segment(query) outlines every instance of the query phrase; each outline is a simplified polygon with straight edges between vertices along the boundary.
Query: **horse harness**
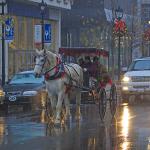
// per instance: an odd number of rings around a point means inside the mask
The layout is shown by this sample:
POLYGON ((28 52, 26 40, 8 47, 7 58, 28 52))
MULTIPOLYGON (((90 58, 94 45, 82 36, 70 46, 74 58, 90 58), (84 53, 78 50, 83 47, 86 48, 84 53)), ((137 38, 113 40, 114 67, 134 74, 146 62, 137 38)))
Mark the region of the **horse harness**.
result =
POLYGON ((65 93, 67 93, 74 87, 75 87, 74 83, 77 84, 78 84, 78 81, 72 78, 70 71, 68 67, 72 68, 75 72, 77 75, 78 77, 79 75, 75 68, 72 66, 68 64, 65 65, 67 70, 68 70, 68 73, 65 72, 65 69, 63 61, 60 61, 62 60, 58 57, 56 57, 57 61, 56 59, 57 63, 56 66, 55 66, 52 68, 48 70, 44 73, 45 79, 45 80, 49 81, 47 80, 55 80, 61 78, 63 78, 65 74, 66 75, 69 77, 69 83, 64 83, 66 87, 65 93), (54 75, 52 75, 50 76, 49 72, 53 70, 55 69, 55 71, 54 75))
MULTIPOLYGON (((77 81, 72 78, 71 75, 71 74, 68 68, 68 67, 72 68, 76 73, 78 77, 79 76, 78 72, 76 70, 73 66, 71 66, 68 64, 66 64, 66 68, 68 71, 68 73, 65 72, 65 69, 64 64, 58 56, 56 58, 56 62, 57 62, 55 66, 47 70, 44 74, 44 76, 46 81, 60 79, 58 78, 63 78, 65 74, 66 75, 69 77, 69 83, 65 83, 66 86, 70 88, 71 87, 73 86, 73 82, 77 83, 77 81), (55 73, 52 75, 50 75, 50 72, 53 70, 55 70, 55 73)), ((42 66, 43 69, 46 62, 47 59, 49 66, 50 64, 49 60, 48 60, 46 55, 44 56, 45 60, 44 58, 44 62, 42 65, 38 64, 35 65, 39 65, 42 66)))
POLYGON ((56 57, 57 64, 55 64, 57 65, 52 68, 48 70, 44 73, 45 80, 49 81, 47 80, 53 80, 61 78, 65 75, 64 65, 60 59, 59 57, 56 57), (52 75, 50 75, 50 71, 53 71, 51 70, 55 70, 55 73, 52 75))

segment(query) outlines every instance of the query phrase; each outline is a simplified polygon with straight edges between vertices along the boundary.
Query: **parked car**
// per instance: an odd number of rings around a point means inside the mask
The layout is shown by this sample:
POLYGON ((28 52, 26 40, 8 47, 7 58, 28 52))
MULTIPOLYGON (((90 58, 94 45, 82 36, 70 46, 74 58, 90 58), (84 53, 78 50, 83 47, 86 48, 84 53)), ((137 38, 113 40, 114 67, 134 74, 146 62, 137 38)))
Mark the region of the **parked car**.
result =
POLYGON ((131 95, 137 96, 146 95, 150 95, 150 57, 146 57, 144 58, 136 59, 132 62, 127 71, 124 75, 121 83, 122 85, 122 89, 121 91, 123 100, 128 100, 131 95))
POLYGON ((46 88, 44 81, 44 76, 42 76, 39 78, 35 78, 34 73, 33 71, 26 71, 22 72, 15 74, 11 80, 10 80, 8 84, 6 84, 3 88, 5 93, 5 97, 4 104, 8 106, 11 105, 22 105, 25 110, 28 106, 36 106, 40 107, 45 105, 45 101, 47 97, 47 93, 46 88))

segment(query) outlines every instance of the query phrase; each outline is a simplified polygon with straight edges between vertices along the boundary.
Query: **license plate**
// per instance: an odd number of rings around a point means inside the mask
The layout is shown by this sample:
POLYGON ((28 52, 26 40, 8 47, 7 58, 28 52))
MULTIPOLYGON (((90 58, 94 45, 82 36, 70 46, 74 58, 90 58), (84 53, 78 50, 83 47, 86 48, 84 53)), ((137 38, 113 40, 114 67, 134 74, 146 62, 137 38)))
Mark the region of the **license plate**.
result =
POLYGON ((13 101, 11 102, 16 101, 16 96, 10 96, 9 99, 9 101, 13 101))

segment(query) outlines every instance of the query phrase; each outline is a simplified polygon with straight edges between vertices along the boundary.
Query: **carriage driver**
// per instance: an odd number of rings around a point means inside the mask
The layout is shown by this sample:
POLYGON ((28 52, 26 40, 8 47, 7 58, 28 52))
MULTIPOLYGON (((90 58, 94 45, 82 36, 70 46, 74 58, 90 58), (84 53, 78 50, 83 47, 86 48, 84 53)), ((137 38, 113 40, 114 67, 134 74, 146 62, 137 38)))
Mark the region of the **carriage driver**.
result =
MULTIPOLYGON (((100 64, 99 60, 98 62, 98 58, 96 55, 93 59, 93 63, 91 64, 90 77, 91 79, 89 80, 98 80, 99 82, 99 86, 104 87, 107 85, 105 84, 109 84, 111 85, 112 83, 111 79, 107 71, 107 69, 104 65, 100 64)), ((89 81, 89 85, 92 86, 90 82, 89 81)))

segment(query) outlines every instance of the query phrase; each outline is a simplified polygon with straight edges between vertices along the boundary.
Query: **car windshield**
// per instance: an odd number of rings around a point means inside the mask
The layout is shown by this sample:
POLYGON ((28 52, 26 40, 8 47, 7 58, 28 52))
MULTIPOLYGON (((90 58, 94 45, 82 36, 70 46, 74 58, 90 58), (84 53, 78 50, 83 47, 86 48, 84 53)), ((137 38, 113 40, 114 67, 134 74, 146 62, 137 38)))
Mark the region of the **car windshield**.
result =
POLYGON ((34 84, 42 83, 44 81, 44 77, 42 76, 39 78, 35 78, 34 74, 32 73, 25 73, 23 74, 17 74, 13 77, 9 83, 10 84, 31 84, 29 83, 34 84))
POLYGON ((139 61, 135 61, 130 65, 128 70, 131 71, 137 71, 146 70, 150 70, 150 60, 137 60, 139 61))

